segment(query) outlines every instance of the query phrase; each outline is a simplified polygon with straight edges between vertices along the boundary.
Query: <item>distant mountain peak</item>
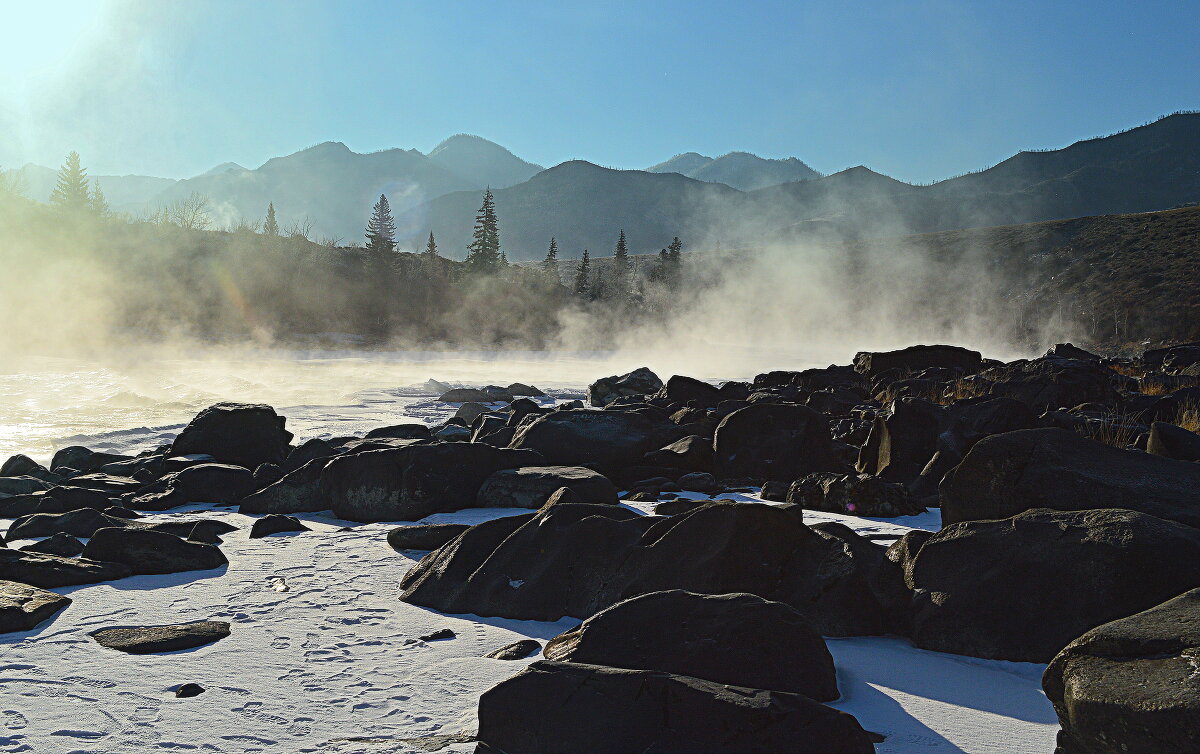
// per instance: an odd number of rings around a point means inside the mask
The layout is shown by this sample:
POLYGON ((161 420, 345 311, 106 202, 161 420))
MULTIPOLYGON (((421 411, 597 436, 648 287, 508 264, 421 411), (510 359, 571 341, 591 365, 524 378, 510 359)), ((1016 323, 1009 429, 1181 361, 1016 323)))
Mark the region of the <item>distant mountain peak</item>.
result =
POLYGON ((664 162, 648 168, 648 172, 661 173, 676 173, 705 182, 722 183, 740 190, 752 190, 780 184, 813 179, 820 177, 819 173, 797 158, 767 159, 745 151, 731 151, 715 159, 695 152, 681 153, 664 162))
POLYGON ((522 160, 503 146, 477 135, 461 133, 448 137, 427 154, 427 158, 442 167, 466 179, 476 183, 482 188, 489 185, 494 188, 510 186, 527 180, 542 170, 541 166, 522 160))
POLYGON ((246 171, 248 169, 235 162, 225 162, 213 167, 213 168, 198 175, 202 176, 213 175, 226 173, 231 171, 238 172, 246 171))

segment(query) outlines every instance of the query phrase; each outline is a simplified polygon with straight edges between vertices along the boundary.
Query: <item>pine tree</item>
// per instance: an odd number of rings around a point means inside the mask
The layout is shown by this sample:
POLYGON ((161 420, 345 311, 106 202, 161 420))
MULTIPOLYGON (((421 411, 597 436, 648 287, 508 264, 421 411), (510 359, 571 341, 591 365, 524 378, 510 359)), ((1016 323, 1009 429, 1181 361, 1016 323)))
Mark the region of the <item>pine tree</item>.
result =
POLYGON ((465 262, 468 269, 477 273, 494 273, 506 260, 501 251, 499 238, 498 221, 495 211, 493 195, 489 187, 485 192, 482 205, 477 214, 473 235, 473 240, 469 246, 465 262))
POLYGON ((544 274, 548 281, 557 284, 561 283, 558 261, 558 249, 556 240, 553 236, 550 241, 548 252, 546 257, 542 264, 542 269, 544 274))
POLYGON ((677 288, 681 279, 682 258, 681 257, 682 243, 678 237, 674 237, 672 242, 665 251, 666 271, 666 281, 671 288, 677 288))
POLYGON ((428 239, 427 244, 421 256, 421 267, 428 276, 440 275, 443 271, 443 267, 437 245, 433 233, 431 232, 428 239))
POLYGON ((50 196, 50 203, 67 212, 79 212, 91 209, 92 201, 88 186, 89 182, 85 169, 81 167, 79 153, 72 151, 66 158, 65 162, 58 172, 57 183, 50 196))
POLYGON ((367 241, 366 249, 376 256, 384 257, 394 251, 396 227, 387 198, 382 194, 374 206, 371 217, 365 230, 365 234, 367 241))
POLYGON ((278 236, 280 231, 276 216, 276 212, 272 202, 270 202, 268 208, 265 220, 263 226, 263 234, 269 236, 278 236))
POLYGON ((614 293, 618 296, 625 296, 628 292, 629 259, 625 234, 623 228, 620 232, 614 255, 613 276, 613 283, 614 293))
POLYGON ((585 248, 578 266, 574 284, 574 292, 577 296, 588 297, 590 290, 590 263, 589 252, 585 248))
POLYGON ((93 213, 99 217, 107 217, 110 213, 110 209, 105 196, 98 182, 97 182, 91 195, 89 202, 90 207, 93 213))

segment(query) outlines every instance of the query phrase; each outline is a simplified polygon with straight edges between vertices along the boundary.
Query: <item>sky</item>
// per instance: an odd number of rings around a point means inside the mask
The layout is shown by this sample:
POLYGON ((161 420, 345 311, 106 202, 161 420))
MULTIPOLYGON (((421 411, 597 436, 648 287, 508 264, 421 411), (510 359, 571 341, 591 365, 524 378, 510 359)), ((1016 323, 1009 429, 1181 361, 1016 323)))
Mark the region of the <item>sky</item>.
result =
POLYGON ((249 167, 324 141, 340 141, 359 153, 400 146, 428 151, 452 133, 478 133, 545 167, 576 158, 611 167, 642 168, 689 150, 713 156, 745 150, 767 157, 798 157, 825 174, 860 164, 904 180, 926 182, 985 167, 1026 148, 1052 148, 1131 127, 1180 109, 1200 109, 1200 0, 1165 2, 844 2, 703 1, 595 2, 362 2, 175 0, 68 2, 52 0, 0 0, 8 32, 0 37, 0 168, 34 162, 57 167, 68 150, 78 150, 91 174, 195 175, 227 160, 249 167))

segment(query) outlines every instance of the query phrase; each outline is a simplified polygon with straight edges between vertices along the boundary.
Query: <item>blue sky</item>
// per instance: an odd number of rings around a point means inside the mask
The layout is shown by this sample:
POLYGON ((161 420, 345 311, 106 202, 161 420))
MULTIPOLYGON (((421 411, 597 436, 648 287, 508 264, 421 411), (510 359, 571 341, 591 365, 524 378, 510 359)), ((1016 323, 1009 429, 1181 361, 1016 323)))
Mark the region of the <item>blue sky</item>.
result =
POLYGON ((402 146, 427 151, 453 132, 477 133, 545 166, 576 157, 613 167, 644 167, 686 150, 715 155, 739 149, 771 157, 797 156, 825 173, 861 164, 905 180, 928 181, 987 166, 1023 148, 1051 148, 1129 127, 1177 109, 1200 109, 1200 2, 627 2, 231 2, 72 2, 0 0, 17 38, 0 45, 0 166, 33 161, 57 166, 67 150, 77 149, 93 173, 139 173, 182 178, 229 160, 251 167, 324 140, 342 141, 357 152, 402 146))

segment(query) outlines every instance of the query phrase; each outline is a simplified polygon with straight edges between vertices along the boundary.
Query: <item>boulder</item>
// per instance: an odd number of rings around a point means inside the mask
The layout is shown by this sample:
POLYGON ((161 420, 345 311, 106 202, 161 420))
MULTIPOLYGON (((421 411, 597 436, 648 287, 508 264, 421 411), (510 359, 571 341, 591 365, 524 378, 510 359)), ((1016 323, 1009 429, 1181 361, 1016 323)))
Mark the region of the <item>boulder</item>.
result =
POLYGON ((282 464, 290 451, 291 433, 285 430, 285 418, 280 416, 270 406, 258 404, 218 403, 200 412, 177 436, 171 446, 170 455, 208 454, 218 463, 240 466, 246 469, 253 469, 264 463, 282 464))
POLYGON ((1133 614, 1200 585, 1200 530, 1133 511, 1109 509, 1065 512, 1037 508, 1007 519, 950 524, 924 542, 908 567, 907 585, 914 590, 912 639, 917 647, 985 658, 1048 663, 1070 640, 1103 623, 1133 614))
POLYGON ((321 493, 320 480, 322 472, 331 461, 331 457, 318 457, 286 475, 274 483, 256 492, 250 494, 241 500, 239 511, 247 514, 312 512, 330 509, 331 502, 321 493))
POLYGON ((841 467, 833 455, 828 420, 822 415, 807 407, 787 404, 756 404, 732 412, 718 423, 714 436, 713 470, 719 477, 791 481, 816 471, 836 471, 841 467))
POLYGON ((1045 356, 1035 360, 1021 360, 987 369, 961 382, 959 388, 973 396, 1009 397, 1019 400, 1038 412, 1060 408, 1069 408, 1086 403, 1097 403, 1109 406, 1117 405, 1120 399, 1114 385, 1121 377, 1096 361, 1045 356))
POLYGON ((63 513, 39 513, 23 516, 15 520, 10 527, 7 535, 9 539, 29 539, 49 536, 60 533, 82 538, 88 538, 101 528, 123 528, 131 525, 131 521, 107 515, 93 509, 81 509, 63 513))
POLYGON ((648 368, 642 367, 629 373, 600 379, 590 385, 588 389, 588 400, 591 406, 602 407, 621 397, 652 395, 664 386, 662 380, 648 368))
POLYGON ((483 390, 474 388, 456 388, 447 391, 438 398, 438 402, 453 403, 486 403, 498 400, 487 392, 483 390))
POLYGON ((983 360, 979 352, 956 346, 944 345, 917 345, 898 350, 885 352, 861 352, 855 355, 853 362, 854 371, 864 375, 873 376, 891 369, 896 369, 906 373, 916 372, 933 367, 960 369, 965 373, 972 373, 982 368, 983 360))
POLYGON ((1196 665, 1200 650, 1200 589, 1194 589, 1147 610, 1099 626, 1078 637, 1054 657, 1043 675, 1043 687, 1061 722, 1058 751, 1062 754, 1200 751, 1200 696, 1197 692, 1196 665))
POLYGON ((527 450, 498 449, 485 444, 450 443, 433 445, 415 444, 407 447, 358 453, 334 458, 321 472, 320 493, 338 517, 353 521, 416 521, 435 513, 455 511, 476 506, 480 488, 493 473, 500 470, 545 464, 541 455, 527 450))
POLYGON ((668 379, 665 385, 656 393, 656 397, 667 399, 672 404, 694 405, 703 408, 710 408, 731 397, 714 385, 694 378, 680 375, 675 375, 668 379))
POLYGON ((0 548, 0 579, 22 583, 47 589, 86 584, 91 584, 125 577, 131 574, 131 569, 123 564, 71 558, 45 554, 0 548))
POLYGON ((875 751, 870 738, 853 716, 833 709, 800 694, 729 686, 661 671, 629 670, 577 663, 537 661, 516 676, 486 691, 480 698, 478 740, 491 751, 513 754, 557 754, 561 752, 653 752, 657 754, 742 754, 774 752, 797 754, 869 754, 875 751))
POLYGON ((369 439, 378 438, 390 438, 406 440, 429 440, 432 436, 429 428, 426 424, 410 423, 380 427, 371 430, 364 436, 369 439))
POLYGON ((520 397, 541 397, 546 396, 544 392, 534 386, 518 382, 511 384, 504 389, 513 396, 520 397))
POLYGON ((706 472, 694 472, 681 476, 676 483, 680 490, 710 494, 720 489, 720 486, 714 476, 706 472))
MULTIPOLYGON (((311 461, 328 458, 339 454, 343 450, 329 441, 319 438, 311 438, 290 451, 285 461, 279 468, 284 476, 295 471, 311 461)), ((378 428, 385 431, 392 429, 391 427, 378 428)), ((368 432, 367 438, 371 438, 371 432, 368 432)), ((404 428, 411 425, 399 425, 404 428)), ((425 434, 428 438, 428 428, 425 434)))
POLYGON ((1200 435, 1173 424, 1157 421, 1152 424, 1145 451, 1150 454, 1183 461, 1200 461, 1200 435))
POLYGON ((20 548, 21 551, 54 555, 62 557, 75 557, 82 553, 84 546, 79 540, 69 534, 59 533, 20 548))
POLYGON ((721 684, 794 692, 819 701, 832 701, 839 697, 833 660, 823 639, 793 607, 749 594, 703 595, 679 589, 642 595, 618 603, 588 618, 579 626, 550 640, 542 653, 548 659, 639 670, 655 670, 699 678, 721 684))
POLYGON ((70 446, 57 450, 51 461, 51 469, 67 468, 86 473, 94 471, 107 464, 130 460, 131 456, 93 451, 83 446, 70 446))
POLYGON ((147 654, 173 652, 190 649, 213 643, 230 635, 230 623, 222 621, 199 621, 190 623, 128 628, 107 628, 91 632, 90 636, 101 646, 132 654, 147 654))
POLYGON ((83 557, 88 559, 125 565, 134 574, 163 574, 197 570, 209 570, 227 565, 228 561, 219 548, 214 545, 188 541, 168 533, 144 529, 118 528, 106 528, 97 530, 84 548, 83 557))
POLYGON ((454 415, 455 418, 461 419, 469 425, 473 422, 480 416, 486 413, 490 410, 488 406, 484 404, 476 402, 466 402, 459 407, 454 415))
POLYGON ((171 473, 125 498, 125 504, 140 510, 159 511, 193 503, 234 504, 259 488, 255 473, 244 467, 228 464, 204 463, 171 473))
POLYGON ((0 634, 31 630, 63 609, 73 601, 68 597, 26 584, 10 581, 0 581, 0 634))
POLYGON ((559 489, 566 488, 579 500, 591 503, 616 504, 618 490, 608 478, 586 467, 574 466, 529 466, 520 468, 500 470, 488 477, 480 488, 476 500, 476 508, 539 508, 559 489))
POLYGON ((1059 343, 1051 347, 1045 355, 1063 358, 1098 362, 1102 360, 1100 356, 1068 343, 1059 343))
POLYGON ((713 443, 711 437, 696 435, 688 435, 660 449, 647 453, 643 461, 650 466, 665 466, 694 471, 708 471, 712 469, 713 443))
POLYGON ((1200 527, 1200 465, 1108 446, 1064 429, 1047 428, 1016 431, 987 437, 975 444, 956 468, 945 476, 940 488, 943 525, 970 520, 1007 518, 1028 509, 1084 510, 1098 508, 1119 508, 1132 510, 1200 527))
POLYGON ((136 528, 141 528, 171 534, 175 536, 188 539, 200 538, 196 541, 213 542, 219 542, 219 536, 237 530, 235 526, 223 521, 213 520, 186 520, 182 521, 167 521, 151 524, 132 524, 136 528))
POLYGON ((509 448, 537 450, 551 465, 594 465, 606 470, 639 463, 646 453, 673 439, 672 433, 678 431, 678 427, 665 418, 654 418, 645 414, 627 411, 565 410, 547 414, 518 429, 509 448))
POLYGON ((277 533, 310 531, 310 529, 293 516, 278 514, 270 514, 254 522, 249 535, 249 539, 262 538, 277 533))
POLYGON ((465 524, 420 524, 408 526, 402 526, 392 529, 387 536, 388 544, 397 551, 412 550, 420 550, 429 551, 437 549, 471 527, 465 524))
POLYGON ((832 512, 867 517, 890 517, 914 515, 924 512, 925 508, 911 496, 904 485, 884 480, 868 474, 845 475, 828 472, 818 472, 792 483, 785 501, 808 510, 832 512))
POLYGON ((30 476, 22 476, 8 477, 0 477, 0 495, 27 495, 48 490, 54 485, 40 479, 30 476))
POLYGON ((945 409, 927 401, 915 398, 903 398, 892 403, 886 415, 877 415, 867 441, 859 451, 856 467, 859 472, 881 477, 888 481, 911 485, 915 482, 939 448, 939 439, 948 418, 945 409))
POLYGON ((509 661, 524 659, 541 650, 542 646, 538 641, 530 639, 527 639, 518 641, 489 653, 484 656, 489 659, 495 659, 509 661))
POLYGON ((14 477, 28 475, 35 472, 44 471, 43 467, 27 456, 20 454, 12 456, 0 466, 0 477, 14 477))

